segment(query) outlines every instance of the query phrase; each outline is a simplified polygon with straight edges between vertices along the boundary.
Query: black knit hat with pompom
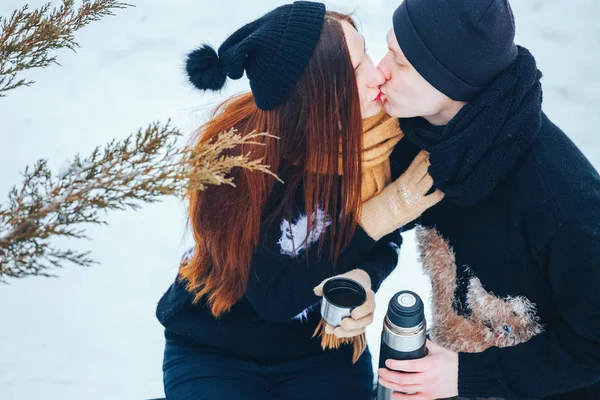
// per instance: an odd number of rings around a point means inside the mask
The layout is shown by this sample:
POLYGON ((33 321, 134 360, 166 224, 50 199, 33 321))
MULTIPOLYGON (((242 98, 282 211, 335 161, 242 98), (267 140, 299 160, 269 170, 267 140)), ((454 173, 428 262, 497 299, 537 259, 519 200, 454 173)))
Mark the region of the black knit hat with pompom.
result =
POLYGON ((271 110, 280 105, 290 93, 310 61, 320 37, 326 10, 324 4, 315 2, 299 1, 281 6, 236 31, 219 48, 217 53, 213 48, 206 44, 187 55, 186 71, 190 80, 198 89, 216 91, 222 89, 228 77, 232 79, 240 79, 246 71, 256 104, 260 109, 271 110))

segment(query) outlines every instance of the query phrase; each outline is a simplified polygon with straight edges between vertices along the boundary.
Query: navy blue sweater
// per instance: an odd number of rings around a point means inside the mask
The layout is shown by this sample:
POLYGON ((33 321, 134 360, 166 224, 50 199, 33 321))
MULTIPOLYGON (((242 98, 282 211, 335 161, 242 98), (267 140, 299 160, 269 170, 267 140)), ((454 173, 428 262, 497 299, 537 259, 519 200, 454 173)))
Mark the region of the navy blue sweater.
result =
MULTIPOLYGON (((364 269, 370 275, 373 290, 377 290, 382 281, 390 274, 397 264, 401 236, 396 232, 375 243, 359 226, 350 243, 341 254, 335 267, 329 262, 324 250, 322 257, 317 257, 317 241, 308 248, 294 249, 291 242, 292 235, 295 243, 300 243, 306 235, 306 217, 301 196, 297 196, 290 219, 282 217, 261 232, 261 242, 252 260, 249 284, 245 296, 236 303, 229 312, 218 319, 213 316, 204 301, 192 305, 193 295, 185 291, 185 284, 176 280, 159 301, 156 312, 157 317, 164 326, 166 337, 191 346, 202 346, 215 348, 240 357, 266 362, 274 362, 323 353, 320 344, 320 338, 312 338, 313 333, 320 320, 319 299, 312 290, 324 279, 358 268, 364 269)), ((323 233, 313 230, 310 240, 315 240, 323 233)), ((327 217, 319 212, 314 215, 321 222, 327 217)))
POLYGON ((571 140, 541 112, 541 93, 538 77, 517 68, 509 72, 513 77, 504 77, 463 109, 446 127, 433 127, 421 119, 399 120, 406 137, 396 147, 391 156, 393 180, 400 176, 421 148, 430 150, 432 164, 430 171, 436 186, 449 193, 443 201, 423 214, 420 224, 436 229, 452 248, 455 254, 457 274, 454 307, 457 314, 468 318, 471 314, 466 297, 471 279, 477 277, 486 292, 502 299, 523 297, 534 305, 543 331, 524 342, 510 347, 491 347, 480 353, 459 353, 459 395, 466 397, 500 397, 508 400, 541 399, 600 399, 600 176, 571 140))

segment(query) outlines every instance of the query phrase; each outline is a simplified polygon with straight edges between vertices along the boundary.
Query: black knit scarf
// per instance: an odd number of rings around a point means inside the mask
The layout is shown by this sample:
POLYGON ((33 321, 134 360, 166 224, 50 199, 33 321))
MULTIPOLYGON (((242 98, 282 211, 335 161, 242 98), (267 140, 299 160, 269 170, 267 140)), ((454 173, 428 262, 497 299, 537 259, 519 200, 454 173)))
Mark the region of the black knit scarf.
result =
POLYGON ((429 151, 431 166, 429 171, 434 180, 435 186, 444 192, 447 199, 460 206, 466 207, 476 205, 488 197, 494 189, 514 168, 535 140, 540 129, 542 116, 541 106, 542 102, 541 73, 537 68, 535 60, 527 49, 519 47, 519 53, 515 62, 495 79, 488 88, 466 105, 461 110, 446 126, 440 127, 431 126, 424 118, 400 119, 402 129, 409 140, 422 149, 429 151))

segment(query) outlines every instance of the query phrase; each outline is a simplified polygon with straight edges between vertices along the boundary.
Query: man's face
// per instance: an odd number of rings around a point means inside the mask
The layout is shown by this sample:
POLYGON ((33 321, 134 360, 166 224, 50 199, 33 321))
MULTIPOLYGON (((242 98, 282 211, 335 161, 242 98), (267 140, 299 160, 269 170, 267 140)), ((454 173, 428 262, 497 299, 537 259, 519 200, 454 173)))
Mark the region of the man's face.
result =
POLYGON ((390 116, 401 118, 420 117, 428 117, 438 115, 452 100, 436 89, 424 79, 408 61, 401 50, 393 30, 391 28, 387 35, 388 52, 378 65, 378 69, 384 74, 386 81, 381 87, 383 107, 390 116))

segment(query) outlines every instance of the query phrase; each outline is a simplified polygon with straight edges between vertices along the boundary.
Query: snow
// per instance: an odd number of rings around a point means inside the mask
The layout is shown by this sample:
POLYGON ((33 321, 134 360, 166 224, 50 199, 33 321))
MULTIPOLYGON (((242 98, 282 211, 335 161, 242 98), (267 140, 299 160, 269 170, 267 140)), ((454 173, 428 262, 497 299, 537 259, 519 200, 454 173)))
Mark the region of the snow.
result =
MULTIPOLYGON (((191 242, 185 227, 185 206, 175 198, 134 211, 108 213, 109 227, 88 227, 89 241, 59 242, 83 250, 89 249, 99 264, 88 269, 71 266, 57 272, 59 279, 29 278, 0 285, 0 303, 3 307, 0 328, 0 400, 43 399, 146 399, 162 396, 162 328, 153 316, 156 302, 174 278, 179 259, 191 242)), ((20 172, 40 158, 48 158, 50 169, 58 172, 62 160, 71 159, 77 153, 85 155, 114 138, 121 139, 155 121, 169 119, 186 133, 191 133, 220 100, 248 88, 247 80, 233 81, 219 94, 201 94, 190 87, 183 73, 184 54, 205 41, 217 46, 235 29, 284 2, 267 0, 216 2, 186 0, 168 1, 128 1, 137 7, 118 11, 116 16, 91 25, 76 34, 78 54, 62 50, 58 54, 62 67, 55 66, 23 75, 36 81, 32 87, 17 89, 0 101, 0 144, 0 193, 7 193, 11 186, 21 181, 20 172)), ((600 24, 600 1, 580 0, 568 4, 557 0, 513 0, 513 5, 518 26, 517 42, 533 51, 544 74, 545 112, 576 142, 596 167, 600 167, 600 139, 593 124, 600 108, 600 24)), ((416 290, 428 304, 429 288, 417 265, 413 234, 406 234, 398 269, 384 284, 378 298, 376 321, 367 333, 375 361, 378 356, 379 333, 386 303, 393 294, 402 289, 416 290)), ((400 0, 327 1, 329 8, 355 12, 374 60, 379 60, 385 52, 384 36, 391 24, 391 15, 400 0)), ((2 0, 0 14, 6 16, 26 0, 2 0)), ((47 0, 30 0, 30 7, 38 7, 47 0)))
POLYGON ((59 179, 64 179, 67 175, 71 173, 72 169, 72 165, 69 161, 65 160, 66 161, 63 161, 59 167, 59 170, 57 175, 59 179))

